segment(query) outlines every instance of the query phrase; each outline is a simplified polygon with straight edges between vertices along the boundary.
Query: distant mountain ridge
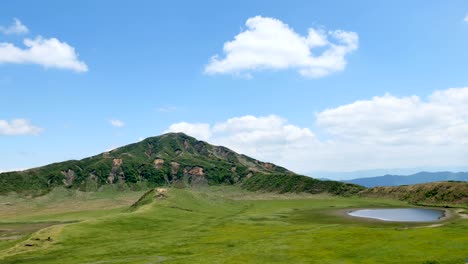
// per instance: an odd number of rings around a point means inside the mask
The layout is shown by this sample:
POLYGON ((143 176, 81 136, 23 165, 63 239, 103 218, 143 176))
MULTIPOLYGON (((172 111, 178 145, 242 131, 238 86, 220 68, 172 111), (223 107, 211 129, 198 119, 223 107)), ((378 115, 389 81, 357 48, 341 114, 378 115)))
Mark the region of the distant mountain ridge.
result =
POLYGON ((0 193, 16 192, 31 193, 38 195, 45 193, 58 186, 63 186, 84 191, 96 191, 109 185, 118 189, 139 189, 160 186, 172 186, 180 188, 188 186, 213 185, 232 185, 237 184, 253 190, 264 190, 282 192, 304 192, 315 193, 326 192, 334 194, 352 194, 361 191, 364 187, 335 181, 323 181, 296 174, 284 168, 268 162, 263 162, 235 152, 223 146, 215 146, 182 133, 168 133, 160 136, 148 138, 140 142, 128 145, 81 160, 70 160, 23 171, 0 173, 0 193))
POLYGON ((380 186, 392 186, 409 185, 425 183, 447 181, 468 181, 468 172, 450 172, 446 171, 444 172, 421 172, 414 174, 406 176, 396 175, 387 175, 375 177, 361 178, 343 181, 344 182, 357 184, 363 186, 370 188, 380 186))

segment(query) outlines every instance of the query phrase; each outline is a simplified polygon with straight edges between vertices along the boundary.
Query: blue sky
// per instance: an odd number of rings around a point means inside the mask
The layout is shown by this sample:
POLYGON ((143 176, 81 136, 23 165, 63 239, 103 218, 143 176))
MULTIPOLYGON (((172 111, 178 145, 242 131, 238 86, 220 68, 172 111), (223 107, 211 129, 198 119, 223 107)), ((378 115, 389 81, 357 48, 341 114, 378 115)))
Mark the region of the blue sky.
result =
POLYGON ((215 1, 77 1, 73 3, 54 1, 12 1, 3 3, 0 12, 0 170, 28 168, 62 160, 81 158, 169 131, 183 131, 210 142, 227 146, 260 159, 272 161, 299 172, 322 171, 343 171, 390 168, 453 168, 467 165, 468 115, 464 107, 468 102, 467 64, 468 58, 468 1, 429 1, 288 1, 273 4, 269 1, 238 1, 226 4, 215 1), (27 50, 25 39, 38 49, 33 52, 27 50), (230 42, 231 51, 223 45, 230 42), (211 59, 217 54, 217 64, 211 59))

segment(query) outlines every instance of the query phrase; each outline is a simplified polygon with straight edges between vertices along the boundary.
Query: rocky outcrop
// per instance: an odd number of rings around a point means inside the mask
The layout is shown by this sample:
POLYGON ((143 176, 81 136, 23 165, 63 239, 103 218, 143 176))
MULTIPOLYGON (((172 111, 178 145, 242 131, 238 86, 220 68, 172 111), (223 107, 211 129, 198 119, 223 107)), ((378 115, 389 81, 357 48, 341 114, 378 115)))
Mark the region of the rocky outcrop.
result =
POLYGON ((118 167, 122 165, 123 161, 122 159, 113 159, 113 167, 118 167))
POLYGON ((165 161, 163 160, 165 159, 162 159, 158 158, 154 160, 154 165, 156 169, 162 169, 165 161))
POLYGON ((184 169, 184 176, 188 177, 189 181, 193 187, 194 186, 206 185, 208 184, 208 180, 206 179, 205 174, 202 167, 197 166, 193 167, 186 166, 184 169))
POLYGON ((232 151, 225 147, 220 146, 213 148, 215 155, 221 158, 226 158, 230 155, 232 155, 232 151))
POLYGON ((269 170, 273 170, 277 167, 273 164, 268 162, 263 162, 261 163, 263 167, 269 170))
POLYGON ((188 171, 188 175, 203 176, 205 175, 203 171, 203 168, 196 166, 194 167, 189 170, 188 171))
POLYGON ((119 182, 124 182, 124 174, 122 169, 121 166, 123 164, 123 160, 121 159, 113 159, 111 172, 110 172, 108 177, 107 178, 107 183, 111 184, 119 180, 119 182))
POLYGON ((164 188, 157 188, 155 189, 156 193, 155 198, 163 199, 167 197, 167 195, 168 189, 164 188))
POLYGON ((185 139, 183 143, 184 145, 184 149, 188 151, 190 149, 190 145, 188 141, 186 140, 185 139))
POLYGON ((178 171, 179 171, 180 165, 179 163, 173 161, 172 163, 171 161, 171 171, 172 175, 177 175, 178 171))
POLYGON ((63 182, 65 186, 70 186, 72 185, 75 178, 75 172, 73 170, 69 169, 68 171, 61 171, 61 173, 64 177, 63 182))

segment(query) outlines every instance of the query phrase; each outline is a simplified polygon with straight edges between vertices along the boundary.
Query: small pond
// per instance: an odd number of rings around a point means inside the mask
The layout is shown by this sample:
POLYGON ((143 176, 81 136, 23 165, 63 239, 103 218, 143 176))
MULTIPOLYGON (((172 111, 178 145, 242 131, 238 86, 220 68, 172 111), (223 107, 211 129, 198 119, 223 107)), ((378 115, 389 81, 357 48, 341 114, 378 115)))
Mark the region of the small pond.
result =
POLYGON ((409 208, 396 208, 394 209, 364 209, 348 212, 349 216, 368 218, 376 219, 384 221, 401 222, 433 222, 439 220, 445 216, 445 212, 442 210, 431 209, 409 208))

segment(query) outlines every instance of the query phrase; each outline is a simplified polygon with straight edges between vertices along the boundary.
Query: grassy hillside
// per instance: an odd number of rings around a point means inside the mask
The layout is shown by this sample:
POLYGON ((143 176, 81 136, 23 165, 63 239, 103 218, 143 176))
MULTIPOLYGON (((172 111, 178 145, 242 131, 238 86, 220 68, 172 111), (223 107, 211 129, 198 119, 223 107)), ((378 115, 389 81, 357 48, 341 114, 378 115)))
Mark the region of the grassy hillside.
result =
POLYGON ((361 189, 353 185, 330 181, 322 182, 303 176, 296 175, 284 168, 271 163, 259 161, 221 146, 214 146, 181 133, 170 133, 154 137, 88 158, 57 163, 21 172, 12 172, 0 174, 0 194, 11 192, 21 192, 31 195, 41 195, 58 186, 85 191, 95 191, 100 190, 105 186, 110 185, 120 190, 142 190, 158 186, 175 186, 181 188, 188 186, 231 185, 242 183, 247 179, 246 188, 253 190, 265 189, 283 192, 287 191, 316 193, 323 191, 339 194, 355 193, 361 189), (269 187, 266 183, 269 178, 280 187, 279 179, 285 180, 288 188, 269 187))
POLYGON ((21 172, 10 172, 0 174, 0 193, 28 191, 35 191, 40 194, 57 186, 64 186, 85 191, 95 191, 103 185, 113 184, 122 189, 160 186, 175 183, 179 185, 235 184, 253 172, 268 173, 289 173, 286 169, 270 163, 262 162, 234 152, 225 147, 214 146, 181 133, 171 133, 160 136, 149 138, 137 143, 126 146, 88 158, 57 163, 21 172))
MULTIPOLYGON (((19 263, 160 263, 338 263, 463 263, 466 256, 468 221, 457 217, 441 222, 441 226, 430 228, 423 224, 391 223, 344 217, 339 212, 353 208, 372 207, 397 207, 408 206, 405 202, 385 199, 330 196, 326 195, 294 194, 251 193, 236 187, 220 186, 199 192, 192 189, 171 189, 162 197, 155 197, 157 192, 147 193, 144 197, 145 202, 132 211, 127 210, 132 203, 125 203, 119 208, 108 210, 102 207, 100 215, 93 211, 55 213, 51 216, 48 211, 18 218, 23 212, 3 217, 0 222, 0 229, 14 228, 15 221, 21 221, 21 225, 37 223, 37 219, 56 219, 59 214, 62 221, 85 220, 78 222, 53 225, 25 237, 0 244, 0 260, 2 264, 19 263), (234 196, 243 200, 233 200, 234 196)), ((38 199, 48 198, 50 203, 72 205, 73 195, 63 200, 64 189, 58 193, 53 192, 43 197, 27 198, 31 204, 38 199)), ((113 195, 123 195, 116 192, 108 192, 105 198, 107 202, 113 195)), ((96 203, 94 193, 83 193, 96 203)), ((66 190, 71 193, 75 190, 66 190)))
POLYGON ((405 186, 385 187, 376 187, 364 190, 360 194, 361 196, 370 197, 382 197, 403 200, 413 203, 420 204, 446 205, 453 204, 463 205, 468 207, 468 182, 436 182, 432 183, 429 183, 405 186))
POLYGON ((284 174, 274 174, 268 175, 257 173, 247 179, 242 183, 242 187, 251 191, 266 191, 284 193, 293 192, 298 193, 302 192, 314 194, 322 193, 324 192, 337 195, 348 195, 355 194, 364 189, 362 186, 351 184, 344 184, 340 182, 332 181, 324 181, 298 175, 284 174))

